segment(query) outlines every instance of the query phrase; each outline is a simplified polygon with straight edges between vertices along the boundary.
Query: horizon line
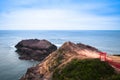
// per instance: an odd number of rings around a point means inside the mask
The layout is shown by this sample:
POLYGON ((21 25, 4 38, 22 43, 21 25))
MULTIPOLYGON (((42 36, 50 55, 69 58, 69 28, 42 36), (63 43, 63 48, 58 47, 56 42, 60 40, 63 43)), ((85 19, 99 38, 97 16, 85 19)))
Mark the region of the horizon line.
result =
MULTIPOLYGON (((87 29, 79 29, 80 30, 76 29, 75 30, 63 29, 52 29, 54 30, 50 29, 0 29, 1 30, 7 30, 16 31, 14 30, 19 31, 25 31, 23 30, 30 31, 34 30, 37 31, 77 31, 81 30, 82 32, 82 30, 87 31, 87 29)), ((116 31, 114 30, 119 31, 120 29, 101 29, 97 30, 99 29, 95 29, 91 30, 93 29, 88 29, 90 31, 96 31, 94 30, 101 31, 114 31, 112 30, 116 31)))

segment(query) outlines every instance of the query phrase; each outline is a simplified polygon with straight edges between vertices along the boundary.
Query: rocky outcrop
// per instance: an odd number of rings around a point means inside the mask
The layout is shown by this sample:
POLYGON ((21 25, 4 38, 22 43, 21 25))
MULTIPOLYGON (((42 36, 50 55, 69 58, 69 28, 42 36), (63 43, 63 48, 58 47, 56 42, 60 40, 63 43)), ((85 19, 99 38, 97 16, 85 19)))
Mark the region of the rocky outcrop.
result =
POLYGON ((71 42, 67 42, 63 44, 59 49, 52 53, 47 57, 39 64, 34 67, 28 69, 26 73, 20 80, 52 80, 52 74, 53 74, 55 70, 59 68, 59 69, 64 67, 65 66, 70 62, 71 62, 71 60, 75 59, 79 59, 79 60, 91 58, 91 56, 89 57, 85 55, 88 53, 88 52, 94 54, 98 54, 100 51, 97 49, 93 47, 87 45, 81 44, 75 44, 71 42))
POLYGON ((93 51, 100 52, 100 50, 99 50, 94 47, 80 43, 76 44, 80 47, 78 48, 83 50, 84 49, 85 49, 93 51))
POLYGON ((24 40, 20 41, 15 47, 17 48, 16 52, 21 56, 18 58, 22 59, 29 60, 31 59, 39 61, 43 60, 44 58, 57 49, 57 47, 53 44, 46 40, 31 39, 27 39, 29 40, 24 40))

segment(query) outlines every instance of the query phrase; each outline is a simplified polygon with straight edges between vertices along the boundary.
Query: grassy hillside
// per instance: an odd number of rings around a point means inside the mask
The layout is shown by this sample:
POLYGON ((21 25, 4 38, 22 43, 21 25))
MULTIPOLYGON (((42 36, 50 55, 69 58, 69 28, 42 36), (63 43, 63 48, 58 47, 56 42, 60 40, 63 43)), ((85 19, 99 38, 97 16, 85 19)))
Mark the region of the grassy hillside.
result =
POLYGON ((81 60, 73 59, 75 60, 73 60, 63 68, 61 69, 56 69, 54 73, 53 74, 53 79, 51 80, 120 80, 120 74, 116 74, 114 70, 109 64, 105 62, 101 62, 101 61, 97 59, 81 60))

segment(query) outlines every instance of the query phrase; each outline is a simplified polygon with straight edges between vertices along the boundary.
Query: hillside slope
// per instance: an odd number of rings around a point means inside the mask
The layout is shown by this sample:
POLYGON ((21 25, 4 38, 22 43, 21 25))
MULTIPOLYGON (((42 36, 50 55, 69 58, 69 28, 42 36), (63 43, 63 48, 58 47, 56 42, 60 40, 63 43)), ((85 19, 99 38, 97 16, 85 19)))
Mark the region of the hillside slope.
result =
MULTIPOLYGON (((20 80, 52 80, 54 72, 56 72, 57 69, 61 70, 68 64, 75 59, 76 59, 80 61, 86 59, 100 58, 99 57, 99 53, 101 52, 97 49, 93 47, 87 45, 81 44, 75 44, 71 42, 67 42, 63 44, 59 49, 52 53, 47 57, 39 64, 34 67, 28 69, 26 73, 20 80)), ((69 80, 71 79, 67 79, 65 80, 69 80)), ((56 80, 56 79, 57 78, 53 79, 56 80)), ((112 68, 111 66, 110 68, 112 68)), ((58 80, 60 80, 59 78, 58 80)), ((72 78, 71 80, 73 80, 72 78)))

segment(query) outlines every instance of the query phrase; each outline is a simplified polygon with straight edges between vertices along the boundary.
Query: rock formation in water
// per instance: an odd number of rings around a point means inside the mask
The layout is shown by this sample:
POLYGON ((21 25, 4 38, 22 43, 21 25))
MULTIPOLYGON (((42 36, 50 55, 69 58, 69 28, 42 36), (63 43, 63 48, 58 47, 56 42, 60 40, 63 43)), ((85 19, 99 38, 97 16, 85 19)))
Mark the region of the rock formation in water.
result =
POLYGON ((57 49, 57 47, 53 44, 46 40, 31 39, 27 39, 29 40, 23 40, 18 43, 15 47, 17 48, 16 52, 21 56, 19 57, 20 59, 31 60, 31 59, 39 61, 43 60, 44 58, 57 49))

